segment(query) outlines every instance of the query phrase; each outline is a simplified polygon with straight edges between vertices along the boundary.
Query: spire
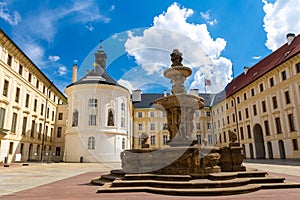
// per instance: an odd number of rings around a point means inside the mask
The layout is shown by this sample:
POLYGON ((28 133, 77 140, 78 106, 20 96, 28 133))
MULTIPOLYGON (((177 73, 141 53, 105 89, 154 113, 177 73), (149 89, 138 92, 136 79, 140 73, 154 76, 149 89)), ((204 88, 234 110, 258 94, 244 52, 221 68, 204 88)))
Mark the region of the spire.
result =
POLYGON ((107 58, 106 54, 102 48, 102 41, 101 39, 100 47, 98 51, 94 54, 95 56, 95 67, 99 67, 103 69, 105 72, 106 68, 106 58, 107 58))

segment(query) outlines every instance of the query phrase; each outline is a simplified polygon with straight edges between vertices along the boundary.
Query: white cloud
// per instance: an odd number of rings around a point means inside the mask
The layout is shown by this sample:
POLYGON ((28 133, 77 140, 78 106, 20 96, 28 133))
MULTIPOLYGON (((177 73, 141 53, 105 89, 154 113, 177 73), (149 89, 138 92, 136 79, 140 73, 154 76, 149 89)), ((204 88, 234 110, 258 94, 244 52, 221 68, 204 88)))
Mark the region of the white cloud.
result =
POLYGON ((46 65, 46 61, 43 60, 44 54, 45 54, 45 50, 40 46, 32 41, 28 42, 29 41, 23 41, 21 46, 23 46, 24 51, 27 56, 40 68, 44 68, 46 65))
POLYGON ((118 85, 119 84, 128 89, 131 94, 134 89, 135 91, 135 88, 130 81, 121 79, 119 79, 118 81, 118 85))
POLYGON ((59 76, 65 75, 67 73, 67 69, 66 66, 59 66, 59 69, 58 70, 59 76))
POLYGON ((18 25, 21 20, 21 16, 20 15, 17 11, 13 11, 11 12, 7 7, 7 3, 3 2, 0 2, 0 18, 1 18, 11 25, 14 26, 18 25))
POLYGON ((270 3, 266 0, 261 0, 264 4, 263 8, 265 13, 264 20, 264 28, 267 34, 267 40, 265 44, 267 48, 273 51, 277 49, 286 42, 286 34, 291 32, 299 35, 300 25, 299 15, 300 11, 300 0, 277 0, 273 3, 270 3))
POLYGON ((210 12, 212 10, 209 10, 205 12, 200 12, 201 17, 210 25, 212 26, 216 24, 217 24, 217 19, 211 19, 210 12))
POLYGON ((95 30, 95 29, 90 23, 89 25, 85 25, 85 29, 86 28, 91 32, 95 30))
POLYGON ((253 56, 252 58, 256 60, 260 59, 262 57, 260 56, 253 56))
POLYGON ((204 77, 211 80, 212 86, 208 88, 208 92, 216 92, 221 91, 232 78, 232 72, 231 68, 232 64, 230 60, 220 56, 226 45, 226 41, 224 39, 220 38, 213 39, 207 29, 206 24, 196 24, 188 23, 187 19, 193 14, 193 10, 179 7, 175 2, 168 8, 166 12, 155 17, 153 22, 153 26, 147 29, 145 29, 142 36, 134 36, 134 31, 129 31, 128 38, 125 44, 125 48, 129 55, 134 56, 137 64, 141 66, 148 76, 154 74, 159 76, 164 79, 161 73, 171 64, 170 59, 170 54, 173 49, 179 49, 183 54, 184 59, 183 64, 192 68, 195 73, 191 79, 190 88, 198 88, 203 91, 204 85, 204 77))
POLYGON ((53 61, 51 62, 55 62, 61 59, 60 58, 59 56, 50 56, 52 55, 48 56, 48 60, 53 61))

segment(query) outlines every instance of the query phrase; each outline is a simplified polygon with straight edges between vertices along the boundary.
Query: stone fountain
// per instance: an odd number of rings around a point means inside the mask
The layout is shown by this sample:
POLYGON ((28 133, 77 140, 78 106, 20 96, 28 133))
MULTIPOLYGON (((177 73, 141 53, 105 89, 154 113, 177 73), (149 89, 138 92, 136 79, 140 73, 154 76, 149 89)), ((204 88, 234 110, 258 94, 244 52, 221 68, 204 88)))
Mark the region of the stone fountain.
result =
POLYGON ((197 95, 187 94, 184 85, 186 78, 192 74, 191 69, 182 65, 182 55, 176 48, 171 54, 172 66, 164 71, 164 76, 171 80, 172 85, 171 95, 155 100, 154 104, 156 108, 166 112, 168 128, 170 135, 169 147, 152 149, 146 144, 147 136, 143 136, 142 148, 126 150, 121 153, 122 166, 122 170, 111 170, 109 174, 104 174, 98 179, 91 180, 91 183, 103 186, 96 191, 100 193, 133 192, 148 192, 161 194, 178 195, 188 195, 192 196, 199 195, 220 195, 237 194, 251 192, 261 189, 282 188, 300 188, 300 183, 284 183, 284 178, 276 177, 269 177, 267 172, 263 172, 254 170, 248 170, 242 165, 243 159, 242 149, 237 141, 237 136, 235 132, 230 132, 230 142, 229 146, 219 148, 199 145, 194 141, 192 136, 193 130, 193 121, 194 111, 204 108, 204 100, 197 95))

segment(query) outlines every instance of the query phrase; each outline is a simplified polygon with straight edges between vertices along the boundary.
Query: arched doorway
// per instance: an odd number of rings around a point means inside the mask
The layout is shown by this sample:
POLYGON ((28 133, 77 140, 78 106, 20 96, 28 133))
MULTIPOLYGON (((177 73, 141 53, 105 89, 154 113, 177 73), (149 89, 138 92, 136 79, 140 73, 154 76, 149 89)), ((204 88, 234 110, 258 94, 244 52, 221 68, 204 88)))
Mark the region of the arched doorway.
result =
POLYGON ((250 158, 253 159, 254 159, 253 147, 252 143, 249 144, 250 154, 250 158))
POLYGON ((256 158, 261 159, 265 159, 265 150, 263 134, 261 126, 259 124, 255 124, 253 130, 254 136, 255 150, 256 154, 256 158))
POLYGON ((278 143, 279 147, 280 157, 282 159, 286 159, 285 151, 284 142, 281 140, 279 140, 278 143))
POLYGON ((273 153, 272 144, 269 140, 269 142, 267 142, 268 151, 268 155, 269 159, 273 159, 273 153))

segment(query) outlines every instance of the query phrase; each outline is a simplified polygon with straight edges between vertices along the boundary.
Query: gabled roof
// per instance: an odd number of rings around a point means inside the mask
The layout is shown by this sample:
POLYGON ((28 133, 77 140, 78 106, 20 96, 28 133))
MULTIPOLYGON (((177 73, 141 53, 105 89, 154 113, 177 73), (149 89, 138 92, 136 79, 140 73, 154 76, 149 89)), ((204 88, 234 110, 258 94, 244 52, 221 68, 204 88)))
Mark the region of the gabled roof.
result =
POLYGON ((296 55, 300 52, 300 38, 298 34, 297 38, 296 36, 290 45, 287 44, 287 43, 282 46, 278 49, 263 59, 248 70, 246 74, 244 73, 240 74, 239 76, 235 78, 227 85, 225 89, 226 91, 226 97, 228 97, 232 95, 248 85, 268 72, 296 55))

